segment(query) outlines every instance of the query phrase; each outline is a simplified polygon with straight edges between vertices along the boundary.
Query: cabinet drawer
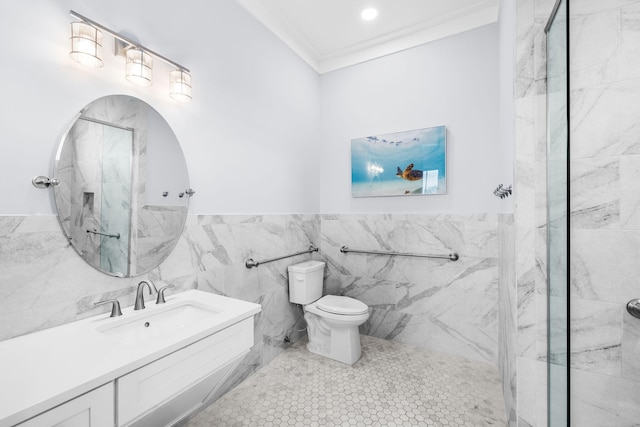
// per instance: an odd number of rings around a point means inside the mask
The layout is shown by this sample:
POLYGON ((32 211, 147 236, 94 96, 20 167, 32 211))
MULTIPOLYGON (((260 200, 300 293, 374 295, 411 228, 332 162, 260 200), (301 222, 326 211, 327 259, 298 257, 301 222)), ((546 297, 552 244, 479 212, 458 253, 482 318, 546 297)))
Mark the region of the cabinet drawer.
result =
POLYGON ((253 344, 253 318, 251 317, 149 364, 118 379, 117 384, 118 425, 123 426, 129 424, 190 387, 222 367, 229 362, 246 352, 253 344))
POLYGON ((86 393, 22 423, 18 424, 18 427, 110 427, 114 427, 114 387, 112 382, 86 393))

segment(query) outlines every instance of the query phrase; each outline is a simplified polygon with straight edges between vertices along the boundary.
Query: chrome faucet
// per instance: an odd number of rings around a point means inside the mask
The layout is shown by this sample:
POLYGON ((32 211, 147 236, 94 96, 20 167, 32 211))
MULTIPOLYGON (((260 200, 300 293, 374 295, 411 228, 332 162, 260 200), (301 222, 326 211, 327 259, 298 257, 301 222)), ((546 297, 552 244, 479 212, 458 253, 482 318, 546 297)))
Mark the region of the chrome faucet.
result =
POLYGON ((149 281, 142 281, 138 284, 135 303, 134 310, 141 310, 145 308, 144 297, 144 286, 146 285, 149 289, 150 296, 154 290, 157 294, 157 290, 153 282, 149 281))

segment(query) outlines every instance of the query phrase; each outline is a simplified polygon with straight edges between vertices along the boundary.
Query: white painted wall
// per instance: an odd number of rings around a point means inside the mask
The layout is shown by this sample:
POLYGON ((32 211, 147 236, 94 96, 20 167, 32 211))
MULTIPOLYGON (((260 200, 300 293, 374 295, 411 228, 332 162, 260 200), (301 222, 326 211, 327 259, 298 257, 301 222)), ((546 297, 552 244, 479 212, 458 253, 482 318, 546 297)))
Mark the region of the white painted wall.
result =
POLYGON ((96 0, 6 0, 0 15, 0 32, 6 41, 2 50, 2 67, 0 115, 1 146, 0 163, 0 214, 51 214, 55 212, 51 192, 35 189, 31 184, 32 176, 52 174, 53 160, 60 136, 77 111, 96 98, 111 94, 126 94, 141 98, 160 112, 171 126, 181 143, 190 173, 191 185, 197 192, 190 205, 190 213, 241 213, 318 212, 320 171, 318 163, 319 125, 318 75, 282 43, 233 1, 193 0, 187 3, 146 0, 111 0, 107 2, 96 0), (105 66, 98 69, 86 68, 68 59, 70 8, 135 40, 193 70, 194 101, 183 106, 168 98, 168 66, 155 60, 154 85, 148 88, 134 86, 124 79, 124 61, 112 55, 111 37, 105 37, 105 66))
POLYGON ((97 97, 118 93, 137 96, 156 108, 171 126, 182 145, 196 196, 191 200, 190 213, 380 212, 511 212, 511 201, 496 199, 490 192, 500 183, 510 184, 512 161, 499 138, 498 113, 498 25, 490 25, 366 63, 320 76, 233 1, 194 0, 180 8, 169 2, 115 0, 108 2, 93 0, 8 0, 0 17, 0 30, 11 43, 4 44, 0 111, 2 136, 0 162, 0 214, 54 214, 52 192, 35 189, 30 182, 33 175, 52 174, 53 159, 61 134, 77 111, 97 97), (434 196, 351 199, 349 140, 358 137, 445 124, 448 129, 448 195, 434 196), (168 98, 168 66, 156 60, 154 84, 151 88, 137 87, 124 80, 124 61, 111 55, 111 43, 105 43, 105 67, 89 69, 68 59, 70 8, 130 37, 193 70, 194 101, 183 106, 168 98))
POLYGON ((499 49, 498 26, 493 24, 372 61, 329 73, 321 76, 322 132, 320 203, 322 212, 454 212, 458 213, 495 212, 508 212, 512 209, 510 199, 499 200, 491 193, 499 183, 511 184, 513 166, 511 151, 505 148, 511 141, 501 141, 499 129, 499 72, 498 59, 499 49), (365 198, 351 198, 350 141, 354 138, 429 127, 447 125, 447 195, 365 198))

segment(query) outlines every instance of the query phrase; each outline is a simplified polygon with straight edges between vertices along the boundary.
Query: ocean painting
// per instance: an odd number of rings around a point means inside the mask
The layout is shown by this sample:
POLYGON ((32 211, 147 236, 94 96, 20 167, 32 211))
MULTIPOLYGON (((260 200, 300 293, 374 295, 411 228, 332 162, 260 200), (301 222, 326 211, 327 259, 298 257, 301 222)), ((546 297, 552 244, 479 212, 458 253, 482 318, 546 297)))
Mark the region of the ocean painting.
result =
POLYGON ((430 128, 353 139, 351 143, 352 197, 400 196, 446 194, 446 126, 439 126, 430 128))

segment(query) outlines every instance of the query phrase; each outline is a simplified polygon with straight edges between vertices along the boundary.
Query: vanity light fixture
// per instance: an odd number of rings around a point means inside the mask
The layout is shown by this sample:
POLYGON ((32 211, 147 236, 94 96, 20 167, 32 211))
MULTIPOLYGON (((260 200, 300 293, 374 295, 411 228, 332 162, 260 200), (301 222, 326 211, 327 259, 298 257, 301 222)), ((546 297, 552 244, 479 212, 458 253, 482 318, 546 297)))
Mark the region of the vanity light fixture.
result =
POLYGON ((126 50, 126 79, 135 84, 143 86, 150 86, 152 83, 152 78, 153 58, 141 48, 136 47, 132 47, 126 50))
POLYGON ((92 67, 99 67, 103 66, 102 55, 102 33, 96 28, 83 22, 71 22, 71 46, 70 57, 74 60, 84 65, 92 67))
POLYGON ((174 99, 180 102, 187 102, 191 101, 192 96, 191 75, 183 69, 178 69, 170 72, 170 96, 174 99))
POLYGON ((170 92, 171 99, 186 103, 192 99, 192 90, 191 75, 189 69, 137 43, 106 27, 71 10, 70 15, 80 21, 71 23, 71 48, 70 57, 80 63, 98 68, 103 65, 101 57, 102 45, 102 31, 114 37, 116 46, 115 50, 116 55, 122 51, 126 59, 126 69, 125 76, 127 80, 139 85, 148 86, 152 84, 153 57, 158 59, 176 68, 169 74, 170 92))

